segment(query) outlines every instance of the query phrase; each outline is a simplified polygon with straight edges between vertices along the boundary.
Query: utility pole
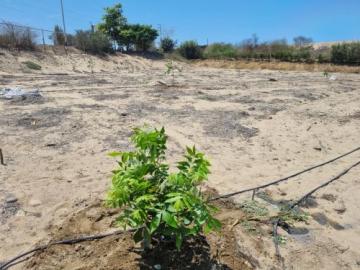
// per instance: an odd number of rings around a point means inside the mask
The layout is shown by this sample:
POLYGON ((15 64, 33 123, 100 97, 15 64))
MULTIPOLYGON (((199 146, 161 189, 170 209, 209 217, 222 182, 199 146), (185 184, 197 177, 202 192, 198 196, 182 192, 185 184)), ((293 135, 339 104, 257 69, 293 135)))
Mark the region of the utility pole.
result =
POLYGON ((63 4, 63 0, 60 0, 61 6, 62 17, 63 27, 64 33, 65 45, 64 43, 65 51, 67 52, 66 48, 67 44, 67 38, 66 29, 65 22, 64 11, 63 4))

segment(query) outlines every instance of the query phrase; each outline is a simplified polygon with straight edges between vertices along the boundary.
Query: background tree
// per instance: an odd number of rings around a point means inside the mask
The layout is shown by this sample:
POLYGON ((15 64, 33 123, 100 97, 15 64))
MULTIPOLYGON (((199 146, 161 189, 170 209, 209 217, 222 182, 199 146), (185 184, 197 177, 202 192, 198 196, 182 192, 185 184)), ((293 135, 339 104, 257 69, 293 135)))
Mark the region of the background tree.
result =
POLYGON ((171 52, 173 51, 176 45, 176 41, 175 41, 169 37, 164 37, 166 38, 162 38, 160 42, 160 46, 162 50, 162 51, 166 53, 171 52))
POLYGON ((119 35, 121 30, 126 27, 127 23, 127 20, 123 15, 122 5, 119 3, 112 6, 114 7, 109 7, 105 8, 105 14, 102 19, 102 23, 98 24, 98 29, 110 37, 112 40, 117 42, 119 46, 123 45, 120 42, 121 40, 119 35))
POLYGON ((75 36, 74 35, 75 44, 76 48, 83 51, 87 53, 95 54, 99 54, 110 53, 113 51, 111 43, 111 41, 108 36, 103 33, 104 32, 98 31, 93 32, 90 30, 85 31, 83 30, 77 30, 75 36))
POLYGON ((58 25, 55 25, 54 30, 52 37, 54 45, 64 45, 65 43, 65 37, 63 29, 58 25))
POLYGON ((158 31, 150 26, 149 25, 133 24, 129 24, 125 26, 119 33, 119 42, 125 47, 128 52, 133 49, 143 51, 147 51, 151 46, 155 40, 158 36, 158 31))
POLYGON ((302 47, 311 45, 313 43, 313 39, 308 37, 302 36, 296 36, 298 37, 294 37, 293 42, 294 40, 294 45, 297 47, 302 47))
POLYGON ((155 40, 158 36, 159 35, 157 30, 153 28, 149 25, 133 24, 135 25, 130 25, 131 28, 135 34, 135 40, 133 41, 135 46, 136 50, 147 51, 151 46, 155 40))
POLYGON ((200 47, 196 41, 184 41, 180 46, 178 50, 179 50, 179 52, 184 58, 189 59, 198 59, 202 57, 202 51, 200 47))

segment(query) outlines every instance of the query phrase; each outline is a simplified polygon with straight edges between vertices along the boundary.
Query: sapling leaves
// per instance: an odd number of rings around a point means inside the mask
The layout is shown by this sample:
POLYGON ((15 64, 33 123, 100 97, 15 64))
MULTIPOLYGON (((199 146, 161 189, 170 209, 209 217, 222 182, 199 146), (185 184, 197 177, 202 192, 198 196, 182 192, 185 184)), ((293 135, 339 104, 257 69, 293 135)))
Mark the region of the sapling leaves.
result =
POLYGON ((184 159, 177 164, 178 172, 169 173, 169 165, 165 163, 165 156, 167 136, 164 128, 158 129, 146 128, 136 128, 131 139, 136 149, 131 152, 113 152, 108 155, 118 159, 118 167, 113 171, 112 186, 108 193, 106 204, 111 207, 125 207, 117 220, 119 226, 135 228, 134 240, 137 242, 142 240, 145 247, 149 247, 153 234, 166 236, 175 240, 176 248, 180 249, 184 239, 188 236, 219 229, 221 225, 212 215, 217 209, 209 204, 203 197, 197 186, 208 178, 210 164, 203 154, 197 151, 195 147, 186 147, 184 159))
POLYGON ((160 212, 158 215, 157 213, 157 215, 153 217, 152 221, 151 221, 149 226, 150 230, 150 233, 154 233, 158 228, 160 224, 162 215, 160 212))

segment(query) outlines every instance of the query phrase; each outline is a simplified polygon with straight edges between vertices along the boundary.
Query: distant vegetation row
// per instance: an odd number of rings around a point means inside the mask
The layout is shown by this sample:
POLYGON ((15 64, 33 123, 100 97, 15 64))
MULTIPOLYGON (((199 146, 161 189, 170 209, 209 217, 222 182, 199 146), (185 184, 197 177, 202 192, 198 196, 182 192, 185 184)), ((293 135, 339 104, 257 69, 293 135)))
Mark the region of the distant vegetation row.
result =
POLYGON ((330 47, 326 47, 315 49, 310 41, 310 39, 302 37, 296 37, 294 44, 288 44, 286 40, 278 40, 270 42, 265 42, 258 44, 254 38, 252 43, 249 39, 238 45, 219 43, 214 43, 204 47, 198 46, 196 42, 190 41, 183 43, 178 49, 179 53, 184 57, 188 59, 217 59, 221 60, 228 59, 239 59, 265 61, 269 61, 274 60, 290 62, 311 63, 328 63, 354 65, 360 65, 360 42, 343 43, 334 45, 330 47), (301 42, 305 40, 310 42, 301 42))
MULTIPOLYGON (((61 27, 56 26, 51 36, 54 45, 62 45, 73 46, 87 53, 98 54, 111 53, 117 51, 127 52, 138 51, 150 51, 181 56, 187 59, 216 59, 223 60, 228 59, 235 60, 239 59, 263 61, 270 61, 275 60, 279 61, 309 63, 328 63, 352 65, 360 65, 360 42, 345 43, 337 44, 332 46, 315 49, 311 38, 301 36, 294 38, 293 44, 288 44, 287 40, 283 39, 260 43, 258 37, 254 35, 238 44, 215 43, 201 47, 196 41, 186 41, 178 46, 176 41, 169 37, 162 37, 157 48, 155 42, 159 35, 158 31, 149 25, 135 24, 130 24, 124 15, 121 4, 117 4, 112 7, 106 8, 102 22, 88 30, 78 30, 74 35, 70 34, 65 35, 61 27)), ((26 50, 36 50, 36 35, 31 29, 16 26, 10 23, 2 23, 0 27, 0 47, 11 49, 26 50)))

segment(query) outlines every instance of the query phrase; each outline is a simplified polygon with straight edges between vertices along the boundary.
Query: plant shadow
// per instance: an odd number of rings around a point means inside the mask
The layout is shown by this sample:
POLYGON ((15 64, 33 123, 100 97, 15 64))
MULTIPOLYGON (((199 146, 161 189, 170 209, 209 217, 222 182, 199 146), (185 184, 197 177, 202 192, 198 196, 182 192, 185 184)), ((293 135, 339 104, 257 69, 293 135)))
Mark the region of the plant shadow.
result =
POLYGON ((226 265, 219 263, 214 257, 211 252, 210 246, 205 237, 203 236, 198 236, 196 237, 190 238, 184 241, 180 251, 177 250, 173 241, 161 242, 160 241, 156 243, 151 250, 144 252, 139 252, 141 259, 139 259, 139 265, 141 270, 156 269, 169 269, 173 270, 178 269, 187 269, 210 270, 210 269, 217 270, 230 270, 231 268, 226 265))

